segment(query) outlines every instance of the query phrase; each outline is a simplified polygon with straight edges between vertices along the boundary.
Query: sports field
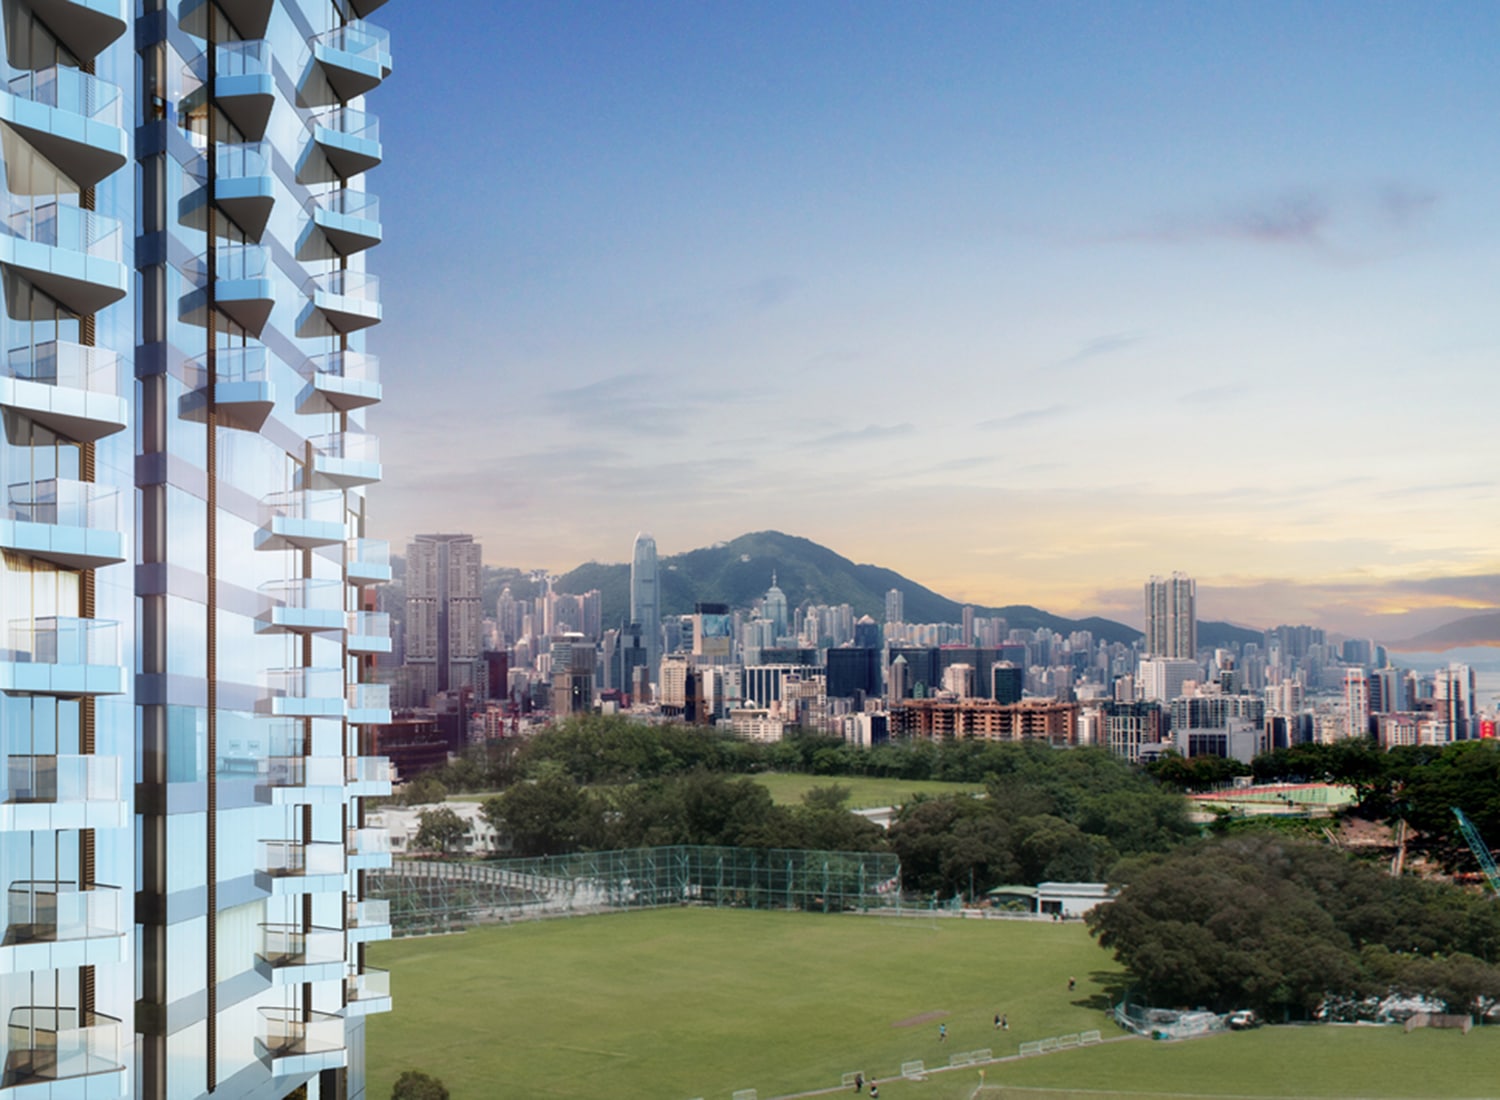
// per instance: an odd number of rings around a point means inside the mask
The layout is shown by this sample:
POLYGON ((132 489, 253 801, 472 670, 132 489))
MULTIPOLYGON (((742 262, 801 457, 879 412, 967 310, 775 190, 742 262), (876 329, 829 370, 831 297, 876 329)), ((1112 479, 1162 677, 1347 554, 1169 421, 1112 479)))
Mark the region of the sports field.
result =
POLYGON ((837 1086, 845 1070, 877 1075, 886 1100, 1176 1100, 1183 1097, 1366 1098, 1381 1100, 1496 1096, 1500 1030, 1402 1032, 1397 1028, 1277 1027, 1170 1044, 1133 1039, 987 1066, 983 1093, 976 1068, 932 1075, 921 1083, 890 1080, 907 1060, 942 1066, 953 1053, 988 1047, 998 1056, 1015 1052, 1021 1042, 1098 1028, 1109 1041, 1122 1034, 1104 1014, 1102 988, 1117 972, 1079 924, 678 909, 487 927, 456 935, 372 945, 371 963, 391 969, 396 1012, 371 1018, 367 1042, 370 1100, 385 1100, 399 1071, 418 1068, 443 1079, 456 1099, 578 1097, 728 1100, 733 1090, 755 1088, 762 1099, 837 1086), (1008 1014, 1010 1031, 993 1030, 996 1012, 1008 1014))
POLYGON ((954 783, 931 780, 910 780, 849 776, 820 776, 795 773, 761 773, 750 777, 768 789, 777 804, 798 804, 806 792, 818 787, 838 786, 850 789, 850 797, 846 805, 852 809, 859 809, 902 805, 918 794, 933 796, 982 792, 986 789, 983 783, 954 783))

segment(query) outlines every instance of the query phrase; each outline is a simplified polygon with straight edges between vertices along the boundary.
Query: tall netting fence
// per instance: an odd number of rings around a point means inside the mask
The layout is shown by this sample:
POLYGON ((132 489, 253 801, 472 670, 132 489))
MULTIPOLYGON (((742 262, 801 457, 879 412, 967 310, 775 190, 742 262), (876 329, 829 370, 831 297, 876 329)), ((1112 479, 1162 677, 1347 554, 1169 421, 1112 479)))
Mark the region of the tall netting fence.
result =
POLYGON ((471 924, 677 905, 839 912, 896 908, 899 898, 899 861, 893 854, 694 846, 672 846, 477 863, 397 860, 389 870, 367 872, 366 897, 388 901, 394 936, 454 930, 471 924))

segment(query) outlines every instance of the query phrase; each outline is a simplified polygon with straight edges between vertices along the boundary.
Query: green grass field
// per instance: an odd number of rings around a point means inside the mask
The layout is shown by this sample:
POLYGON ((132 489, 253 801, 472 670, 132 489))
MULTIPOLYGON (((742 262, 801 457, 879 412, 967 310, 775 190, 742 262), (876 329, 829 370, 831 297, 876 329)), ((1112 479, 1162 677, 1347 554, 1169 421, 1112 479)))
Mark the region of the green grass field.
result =
MULTIPOLYGON (((904 804, 915 794, 938 795, 969 792, 982 792, 985 788, 983 783, 955 783, 927 780, 909 780, 857 777, 831 777, 786 773, 764 773, 749 776, 768 789, 776 803, 786 805, 799 804, 804 794, 813 788, 837 785, 851 789, 849 808, 857 809, 904 804)), ((502 792, 451 793, 446 799, 450 802, 481 802, 502 792)))
MULTIPOLYGON (((680 908, 483 928, 458 935, 374 944, 370 962, 391 969, 396 1012, 371 1018, 367 1039, 370 1100, 384 1100, 401 1069, 421 1069, 443 1079, 456 1099, 582 1097, 727 1100, 735 1089, 756 1088, 762 1099, 836 1086, 845 1070, 892 1077, 906 1059, 942 1065, 952 1053, 988 1047, 998 1056, 1016 1053, 1019 1043, 1097 1027, 1111 1041, 1122 1034, 1104 1014, 1104 990, 1118 972, 1081 925, 680 908), (995 1032, 992 1015, 1004 1011, 1011 1030, 995 1032), (938 1022, 948 1025, 948 1042, 938 1042, 938 1022), (1069 975, 1079 978, 1076 992, 1065 990, 1069 975)), ((1185 1042, 1108 1041, 1101 1046, 989 1065, 983 1093, 977 1068, 934 1074, 922 1082, 886 1081, 880 1091, 887 1100, 1161 1100, 1184 1097, 1409 1099, 1500 1096, 1491 1059, 1500 1053, 1500 1029, 1404 1032, 1391 1027, 1270 1027, 1185 1042)))
POLYGON ((768 789, 777 804, 799 804, 806 792, 814 788, 837 785, 852 790, 847 806, 852 809, 879 807, 903 804, 916 794, 937 795, 985 791, 983 783, 952 783, 928 780, 908 780, 861 777, 833 777, 786 773, 763 773, 751 777, 768 789))
POLYGON ((680 909, 479 928, 458 936, 398 941, 372 946, 371 963, 391 969, 395 1012, 371 1018, 367 1046, 371 1100, 384 1100, 401 1069, 419 1069, 441 1077, 458 1099, 496 1097, 727 1098, 734 1089, 758 1088, 761 1098, 837 1084, 846 1069, 893 1076, 904 1059, 945 1059, 950 1052, 985 1047, 1014 1050, 1021 1041, 1102 1026, 1104 1001, 1091 972, 1114 970, 1081 925, 720 910, 680 909), (1007 1012, 1011 1031, 995 1032, 993 1014, 1007 1012), (947 1023, 949 1040, 938 1043, 938 1022, 947 1023), (1080 979, 1077 992, 1065 990, 1070 974, 1080 979))

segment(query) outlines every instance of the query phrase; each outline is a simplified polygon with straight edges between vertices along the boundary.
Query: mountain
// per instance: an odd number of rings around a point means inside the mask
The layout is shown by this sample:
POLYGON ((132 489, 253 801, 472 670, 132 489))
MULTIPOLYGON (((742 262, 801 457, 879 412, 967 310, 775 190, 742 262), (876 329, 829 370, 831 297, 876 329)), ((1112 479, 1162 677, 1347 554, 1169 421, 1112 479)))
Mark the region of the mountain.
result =
MULTIPOLYGON (((695 602, 722 602, 734 607, 748 607, 770 587, 773 572, 792 609, 806 601, 825 604, 849 603, 856 613, 883 622, 885 594, 891 587, 902 591, 905 619, 916 623, 961 621, 963 604, 943 596, 891 570, 868 564, 857 564, 807 539, 770 530, 745 535, 728 542, 659 559, 663 615, 691 614, 695 602)), ((629 565, 588 562, 557 580, 556 591, 576 594, 599 588, 606 627, 622 622, 629 614, 629 565)), ((1128 644, 1140 637, 1140 630, 1098 616, 1073 621, 1024 604, 1001 607, 974 607, 978 617, 1004 617, 1011 627, 1029 629, 1049 628, 1062 633, 1088 629, 1097 638, 1128 644)), ((1202 644, 1225 644, 1209 641, 1210 628, 1225 624, 1199 625, 1202 644)), ((1260 634, 1225 626, 1259 642, 1260 634)))
POLYGON ((1493 611, 1462 618, 1426 632, 1406 641, 1389 644, 1386 648, 1396 651, 1440 652, 1457 648, 1475 646, 1500 646, 1500 612, 1493 611))

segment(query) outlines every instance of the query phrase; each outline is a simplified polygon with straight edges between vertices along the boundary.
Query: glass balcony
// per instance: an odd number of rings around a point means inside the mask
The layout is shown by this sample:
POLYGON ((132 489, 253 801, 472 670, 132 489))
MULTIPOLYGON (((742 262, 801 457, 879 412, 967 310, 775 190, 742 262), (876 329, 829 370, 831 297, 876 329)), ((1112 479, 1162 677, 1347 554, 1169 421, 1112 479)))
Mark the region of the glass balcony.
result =
POLYGON ((361 19, 313 36, 310 41, 313 62, 299 90, 299 102, 305 106, 322 106, 349 101, 374 89, 390 74, 392 66, 388 32, 361 19))
POLYGON ((114 486, 56 478, 35 482, 21 482, 8 486, 0 522, 0 548, 25 554, 71 569, 98 568, 124 560, 120 491, 114 486))
MULTIPOLYGON (((121 1058, 122 1027, 119 1020, 102 1014, 49 1006, 25 1006, 12 1009, 7 1020, 8 1042, 3 1087, 15 1087, 61 1081, 124 1070, 121 1058)), ((49 1092, 35 1095, 62 1095, 49 1092)))
POLYGON ((390 632, 390 614, 382 612, 355 611, 347 613, 346 632, 346 647, 350 653, 392 653, 392 642, 390 632))
MULTIPOLYGON (((22 197, 8 195, 0 222, 0 266, 25 279, 72 313, 91 314, 124 298, 130 284, 129 271, 123 263, 124 229, 118 220, 90 211, 52 201, 28 204, 22 197)), ((53 319, 39 304, 31 307, 36 318, 53 319)))
POLYGON ((342 668, 285 668, 267 670, 262 673, 263 695, 256 703, 257 713, 281 717, 342 717, 344 712, 344 682, 342 668))
POLYGON ((304 183, 327 183, 347 180, 377 166, 383 160, 377 116, 346 107, 339 107, 310 117, 308 123, 312 138, 298 163, 298 181, 304 183))
MULTIPOLYGON (((207 231, 208 224, 209 182, 213 181, 213 200, 216 207, 252 241, 260 241, 274 205, 275 193, 271 144, 263 142, 216 145, 192 162, 189 173, 199 186, 180 200, 180 220, 194 228, 207 231)), ((216 227, 216 236, 224 235, 224 227, 216 227)))
POLYGON ((367 899, 359 901, 349 900, 346 904, 346 936, 349 942, 367 942, 391 938, 390 913, 390 902, 385 899, 367 899))
POLYGON ((82 443, 93 442, 123 430, 127 422, 126 401, 117 393, 121 357, 111 350, 54 340, 11 349, 6 356, 4 376, 0 378, 0 406, 23 416, 66 439, 82 443))
POLYGON ((118 887, 99 885, 81 891, 75 882, 47 881, 14 881, 7 890, 7 924, 4 935, 4 945, 67 942, 90 939, 123 936, 121 893, 118 887))
MULTIPOLYGON (((307 205, 312 225, 317 228, 333 252, 341 256, 348 256, 375 246, 382 240, 378 197, 364 192, 341 188, 311 197, 307 205)), ((321 257, 310 252, 301 258, 312 259, 321 257)))
POLYGON ((184 272, 196 290, 183 297, 181 317, 190 323, 202 325, 207 321, 206 311, 210 304, 241 327, 251 336, 258 336, 274 306, 274 287, 270 252, 264 245, 221 242, 213 251, 196 256, 184 266, 184 272))
POLYGON ((389 544, 387 540, 356 538, 347 541, 345 571, 348 581, 359 583, 381 583, 391 580, 392 574, 389 562, 389 544))
POLYGON ((261 526, 256 535, 256 548, 262 550, 307 549, 345 542, 344 501, 341 490, 295 490, 268 495, 261 503, 261 526))
POLYGON ((72 697, 121 693, 124 689, 124 670, 120 664, 119 624, 112 621, 58 616, 10 621, 8 625, 6 650, 0 651, 0 690, 72 697))
POLYGON ((303 1074, 347 1065, 347 1051, 345 1047, 345 1023, 342 1016, 293 1008, 260 1008, 260 1029, 257 1038, 258 1045, 274 1076, 303 1074))
POLYGON ((78 61, 89 61, 124 34, 127 28, 126 0, 21 0, 21 5, 33 12, 78 61))
POLYGON ((346 617, 342 602, 344 586, 340 580, 299 578, 266 583, 260 587, 261 594, 271 601, 271 605, 257 616, 257 633, 310 633, 345 629, 346 617))
POLYGON ((377 482, 381 479, 378 436, 365 432, 345 431, 311 437, 308 442, 313 451, 313 472, 318 486, 345 489, 377 482))
POLYGON ((390 868, 392 859, 390 837, 384 829, 374 828, 348 829, 346 841, 348 865, 349 870, 390 868))
POLYGON ((179 398, 179 414, 183 419, 198 423, 207 422, 211 396, 220 427, 255 432, 261 428, 274 407, 274 390, 268 378, 268 350, 262 345, 218 348, 211 357, 206 354, 187 361, 184 365, 185 380, 190 389, 179 398))
MULTIPOLYGON (((213 97, 217 106, 248 142, 259 142, 264 138, 276 96, 274 84, 270 43, 261 39, 218 43, 215 47, 215 82, 213 97)), ((195 61, 191 67, 198 78, 207 81, 207 54, 195 61)), ((206 94, 208 89, 202 88, 185 98, 183 113, 198 105, 193 100, 206 94)))
MULTIPOLYGON (((58 66, 26 71, 8 81, 0 98, 0 118, 79 187, 93 186, 124 166, 128 153, 128 139, 124 127, 124 100, 120 88, 71 66, 58 66)), ((23 186, 17 177, 6 180, 12 188, 23 186)))
MULTIPOLYGON (((384 797, 389 795, 394 776, 394 770, 388 758, 382 757, 348 757, 347 761, 346 778, 346 794, 361 797, 384 797)), ((385 700, 388 704, 388 685, 351 685, 351 689, 357 687, 381 687, 387 689, 385 700)))
POLYGON ((280 895, 323 892, 340 888, 346 867, 345 845, 339 843, 305 842, 285 840, 266 840, 260 842, 261 853, 256 875, 257 883, 272 893, 280 895))
POLYGON ((390 980, 388 971, 367 965, 361 973, 346 975, 345 991, 347 1006, 345 1015, 363 1015, 378 1012, 390 1011, 392 1006, 390 980))
POLYGON ((381 399, 378 357, 372 354, 349 351, 338 351, 313 357, 307 362, 311 372, 310 381, 299 396, 297 410, 301 413, 344 412, 378 403, 381 399))
POLYGON ((345 939, 342 929, 313 928, 305 930, 295 925, 266 923, 260 926, 262 943, 256 959, 256 969, 277 984, 293 984, 337 978, 344 968, 345 939))
POLYGON ((306 289, 312 301, 314 315, 321 319, 322 325, 305 324, 299 334, 308 336, 325 335, 329 332, 343 334, 360 330, 378 324, 382 318, 378 277, 365 271, 334 270, 309 279, 306 289))
POLYGON ((347 685, 347 720, 354 724, 387 724, 391 721, 390 712, 390 686, 386 684, 359 683, 347 685))
POLYGON ((0 829, 16 832, 90 828, 117 828, 125 825, 125 805, 122 799, 120 758, 112 756, 42 754, 5 756, 6 788, 0 806, 0 829))

